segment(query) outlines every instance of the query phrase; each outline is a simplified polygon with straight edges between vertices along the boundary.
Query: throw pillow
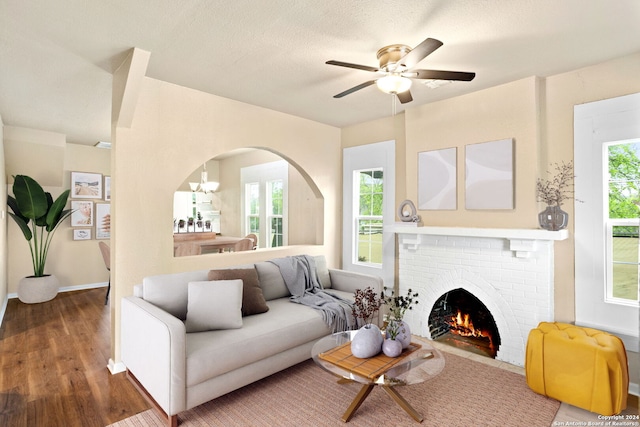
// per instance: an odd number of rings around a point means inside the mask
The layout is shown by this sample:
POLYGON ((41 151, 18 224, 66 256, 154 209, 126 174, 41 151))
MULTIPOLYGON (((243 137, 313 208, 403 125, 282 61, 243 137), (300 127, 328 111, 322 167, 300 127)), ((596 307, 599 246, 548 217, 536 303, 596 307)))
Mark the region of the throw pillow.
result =
POLYGON ((259 280, 255 268, 245 268, 241 269, 218 269, 209 271, 208 276, 208 280, 226 280, 241 279, 243 283, 242 306, 242 315, 247 316, 267 312, 269 308, 266 303, 262 290, 259 285, 259 280))
POLYGON ((219 281, 188 282, 188 304, 185 325, 187 332, 196 332, 219 329, 236 329, 242 327, 242 319, 241 310, 243 285, 241 280, 223 280, 219 281))
POLYGON ((259 277, 259 283, 264 296, 267 301, 291 296, 282 276, 278 266, 271 262, 265 261, 254 264, 259 277))

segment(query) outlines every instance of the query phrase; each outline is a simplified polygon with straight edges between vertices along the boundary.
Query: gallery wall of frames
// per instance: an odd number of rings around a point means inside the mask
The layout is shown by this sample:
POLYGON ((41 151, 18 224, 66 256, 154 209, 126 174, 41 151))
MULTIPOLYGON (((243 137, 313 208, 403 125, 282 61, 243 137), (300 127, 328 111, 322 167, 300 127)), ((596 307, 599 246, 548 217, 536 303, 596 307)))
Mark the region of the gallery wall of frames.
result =
POLYGON ((110 211, 111 189, 111 177, 97 173, 83 172, 71 172, 71 179, 70 208, 74 211, 70 217, 73 236, 73 240, 105 240, 110 238, 110 211))

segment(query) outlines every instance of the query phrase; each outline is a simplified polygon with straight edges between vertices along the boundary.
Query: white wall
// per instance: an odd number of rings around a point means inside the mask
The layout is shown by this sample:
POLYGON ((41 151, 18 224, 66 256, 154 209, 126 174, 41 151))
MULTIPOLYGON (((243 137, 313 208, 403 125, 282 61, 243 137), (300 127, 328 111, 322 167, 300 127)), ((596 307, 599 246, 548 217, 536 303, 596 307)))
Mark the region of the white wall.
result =
POLYGON ((7 186, 5 168, 4 141, 4 126, 0 115, 0 327, 2 322, 6 308, 8 291, 7 282, 8 278, 7 267, 7 221, 9 216, 7 214, 7 186))

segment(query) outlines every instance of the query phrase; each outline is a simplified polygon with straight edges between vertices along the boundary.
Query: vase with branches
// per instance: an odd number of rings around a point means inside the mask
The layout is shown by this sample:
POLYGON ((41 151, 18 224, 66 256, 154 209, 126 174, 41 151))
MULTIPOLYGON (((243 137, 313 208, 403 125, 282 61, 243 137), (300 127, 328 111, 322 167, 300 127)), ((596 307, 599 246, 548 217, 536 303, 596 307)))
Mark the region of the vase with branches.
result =
POLYGON ((407 310, 412 310, 412 305, 417 305, 419 295, 417 292, 413 292, 412 289, 408 289, 406 296, 400 295, 395 296, 395 292, 392 288, 389 295, 385 294, 390 290, 386 287, 384 287, 384 291, 382 295, 382 300, 383 304, 387 305, 393 319, 402 320, 407 310))
POLYGON ((409 347, 411 340, 411 332, 408 323, 403 320, 405 314, 407 310, 412 310, 413 306, 418 304, 418 300, 419 294, 408 288, 406 295, 396 295, 394 290, 385 287, 381 297, 384 304, 388 306, 391 318, 386 329, 386 336, 389 337, 393 334, 396 335, 393 339, 400 341, 403 349, 409 347))
POLYGON ((354 303, 352 306, 352 314, 355 319, 358 326, 363 326, 367 327, 372 324, 373 317, 378 311, 382 303, 382 301, 378 294, 374 292, 371 287, 368 287, 363 290, 357 288, 354 294, 354 303))
POLYGON ((537 197, 537 201, 544 202, 547 206, 545 210, 538 215, 540 226, 545 229, 555 231, 563 229, 568 225, 568 214, 560 208, 564 201, 574 198, 573 178, 575 178, 572 160, 567 163, 552 163, 553 171, 546 172, 552 177, 546 179, 538 178, 536 183, 537 197))
POLYGON ((392 318, 387 325, 385 332, 385 339, 382 346, 382 350, 385 355, 389 357, 396 357, 401 354, 403 349, 403 345, 401 341, 397 339, 401 330, 401 326, 400 322, 392 318))
POLYGON ((352 314, 360 328, 354 335, 351 342, 351 350, 353 355, 358 358, 367 358, 375 356, 381 351, 383 340, 382 333, 377 325, 373 323, 374 316, 378 311, 382 302, 380 296, 370 287, 363 289, 356 289, 354 296, 354 302, 352 306, 352 314))

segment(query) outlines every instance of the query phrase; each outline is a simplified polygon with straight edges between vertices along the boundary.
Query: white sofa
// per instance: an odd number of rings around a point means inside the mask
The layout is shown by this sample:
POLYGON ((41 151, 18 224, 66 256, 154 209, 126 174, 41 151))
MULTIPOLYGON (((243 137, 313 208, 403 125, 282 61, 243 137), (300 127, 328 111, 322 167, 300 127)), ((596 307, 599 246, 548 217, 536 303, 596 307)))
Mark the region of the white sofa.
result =
MULTIPOLYGON (((131 380, 149 397, 168 419, 169 425, 177 425, 177 414, 294 365, 310 358, 312 345, 319 339, 331 333, 331 329, 322 319, 321 313, 310 307, 289 301, 290 294, 277 266, 269 261, 237 267, 255 269, 268 311, 243 317, 240 329, 220 329, 201 332, 186 332, 187 308, 192 309, 189 300, 189 283, 207 281, 211 270, 203 270, 146 277, 141 285, 136 285, 133 296, 125 297, 122 302, 121 319, 121 356, 131 380)), ((352 301, 354 290, 371 287, 378 293, 383 292, 382 278, 335 269, 327 269, 324 257, 314 257, 322 288, 352 301)))

